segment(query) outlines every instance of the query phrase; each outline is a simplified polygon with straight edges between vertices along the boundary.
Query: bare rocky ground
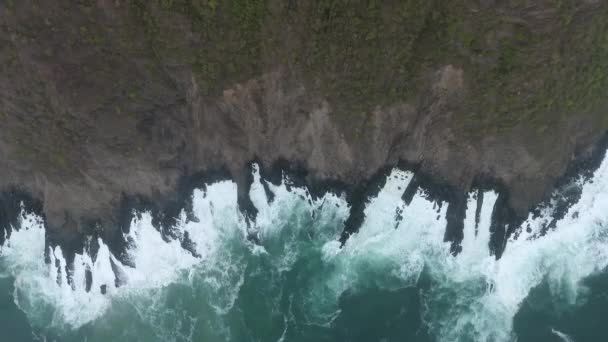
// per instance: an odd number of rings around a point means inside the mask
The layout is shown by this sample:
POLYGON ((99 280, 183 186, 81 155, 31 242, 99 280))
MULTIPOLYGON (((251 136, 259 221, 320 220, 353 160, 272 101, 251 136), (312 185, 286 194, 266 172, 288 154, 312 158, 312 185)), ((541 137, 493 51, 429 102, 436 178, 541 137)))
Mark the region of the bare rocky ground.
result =
POLYGON ((41 201, 49 230, 61 241, 71 241, 98 225, 107 237, 116 233, 121 219, 121 206, 133 195, 161 208, 176 200, 190 178, 216 171, 231 176, 245 193, 250 161, 259 160, 267 169, 281 159, 308 171, 305 179, 312 184, 325 180, 338 181, 352 190, 387 166, 406 161, 439 184, 466 192, 478 178, 492 179, 509 191, 509 206, 522 215, 546 197, 570 166, 591 156, 608 127, 607 101, 608 69, 608 4, 604 1, 463 1, 458 4, 440 1, 313 1, 116 1, 6 1, 0 3, 0 189, 18 189, 41 201))

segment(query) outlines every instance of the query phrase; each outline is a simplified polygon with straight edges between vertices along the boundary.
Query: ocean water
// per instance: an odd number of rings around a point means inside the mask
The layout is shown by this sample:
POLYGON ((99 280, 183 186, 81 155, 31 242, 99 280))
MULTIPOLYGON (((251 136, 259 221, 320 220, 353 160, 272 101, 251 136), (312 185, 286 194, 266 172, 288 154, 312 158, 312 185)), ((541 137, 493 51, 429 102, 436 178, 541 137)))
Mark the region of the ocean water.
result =
POLYGON ((192 192, 195 221, 188 221, 182 213, 172 235, 178 239, 164 239, 151 223, 151 214, 145 213, 134 219, 125 238, 129 243, 126 256, 114 257, 103 241, 89 241, 89 247, 69 265, 59 247, 46 251, 50 260, 45 261, 45 233, 41 219, 32 214, 23 214, 21 228, 12 233, 0 250, 0 341, 335 341, 608 341, 608 271, 608 162, 604 161, 591 179, 577 179, 583 195, 554 226, 545 232, 555 208, 549 205, 538 215, 531 215, 509 239, 502 257, 497 260, 489 251, 491 217, 498 195, 492 191, 483 191, 483 201, 478 205, 479 190, 469 193, 461 252, 454 257, 444 239, 448 203, 434 203, 420 190, 408 205, 400 197, 414 174, 394 169, 379 193, 366 204, 363 226, 341 246, 339 238, 350 209, 344 198, 333 193, 314 200, 305 189, 280 185, 267 184, 275 197, 269 202, 256 167, 250 197, 259 212, 255 223, 249 227, 237 208, 236 184, 225 180, 192 192), (190 248, 184 248, 182 241, 190 241, 190 248))

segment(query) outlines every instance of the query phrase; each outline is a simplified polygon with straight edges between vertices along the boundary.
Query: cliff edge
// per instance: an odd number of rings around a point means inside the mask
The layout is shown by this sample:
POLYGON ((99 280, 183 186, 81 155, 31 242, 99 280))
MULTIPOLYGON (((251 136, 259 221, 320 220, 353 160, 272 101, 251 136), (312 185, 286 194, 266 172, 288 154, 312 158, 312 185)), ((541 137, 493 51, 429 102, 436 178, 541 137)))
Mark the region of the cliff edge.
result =
POLYGON ((309 183, 332 180, 353 188, 386 167, 406 161, 440 183, 465 192, 480 176, 501 182, 509 193, 509 206, 521 214, 545 198, 573 162, 591 156, 608 126, 608 2, 601 0, 485 1, 393 1, 155 0, 4 1, 0 2, 0 190, 23 192, 40 201, 49 230, 60 240, 71 241, 95 226, 102 227, 105 234, 114 234, 120 220, 120 206, 134 196, 161 208, 175 201, 185 181, 202 173, 223 173, 235 179, 242 193, 247 189, 250 161, 257 160, 268 169, 281 159, 306 170, 309 183))

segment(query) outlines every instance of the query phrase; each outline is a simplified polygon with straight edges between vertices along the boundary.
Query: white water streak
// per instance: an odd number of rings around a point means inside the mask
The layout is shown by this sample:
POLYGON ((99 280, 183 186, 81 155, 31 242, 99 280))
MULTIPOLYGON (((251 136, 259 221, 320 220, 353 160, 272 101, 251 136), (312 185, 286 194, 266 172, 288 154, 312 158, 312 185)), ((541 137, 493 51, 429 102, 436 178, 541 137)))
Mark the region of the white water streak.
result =
POLYGON ((608 193, 608 164, 605 160, 596 172, 593 182, 584 183, 582 197, 557 224, 556 229, 539 238, 539 233, 552 209, 548 207, 539 218, 531 216, 524 223, 518 238, 511 238, 501 259, 497 260, 489 252, 491 216, 498 195, 492 191, 485 192, 477 226, 475 220, 477 192, 469 194, 462 241, 462 252, 454 258, 450 253, 450 243, 444 241, 447 203, 431 203, 420 190, 407 206, 400 197, 414 175, 408 171, 392 170, 383 189, 366 205, 363 226, 341 248, 338 240, 341 226, 330 223, 347 216, 348 206, 341 197, 331 194, 314 200, 305 189, 267 184, 275 196, 274 202, 269 203, 256 165, 249 197, 259 212, 253 231, 259 235, 263 245, 255 245, 247 240, 247 226, 237 210, 236 184, 226 181, 209 185, 206 191, 194 190, 193 205, 198 222, 187 222, 183 213, 176 228, 180 236, 188 235, 200 257, 196 257, 181 247, 180 240, 165 241, 152 225, 149 213, 134 221, 126 238, 133 242, 128 253, 136 268, 121 264, 102 241, 95 261, 88 254, 76 255, 72 275, 73 285, 68 287, 65 257, 58 246, 50 252, 51 265, 44 264, 44 229, 34 216, 23 217, 22 229, 12 235, 1 251, 2 264, 15 279, 15 301, 35 326, 51 326, 75 329, 104 315, 113 300, 129 298, 182 281, 203 282, 212 295, 207 299, 218 315, 224 315, 232 309, 244 281, 247 255, 275 255, 273 266, 280 272, 289 271, 301 256, 300 246, 304 230, 315 249, 317 243, 323 258, 324 270, 311 279, 310 297, 302 305, 310 324, 329 326, 340 313, 337 300, 347 291, 363 291, 371 286, 391 289, 416 286, 423 272, 427 271, 432 281, 432 288, 424 293, 425 321, 441 342, 469 338, 479 341, 507 341, 512 339, 512 320, 530 290, 549 278, 552 290, 566 295, 568 302, 576 302, 581 280, 608 265, 607 231, 608 193), (124 286, 116 287, 112 262, 126 279, 124 286), (91 292, 86 292, 85 270, 91 270, 93 277, 91 292), (240 246, 249 253, 236 254, 231 251, 240 246), (41 312, 50 312, 52 319, 48 321, 41 312), (325 228, 304 227, 311 222, 325 228), (102 286, 108 290, 105 295, 100 292, 102 286))
POLYGON ((554 335, 558 336, 562 341, 567 342, 574 342, 574 338, 573 340, 571 337, 564 333, 552 328, 551 331, 554 335))

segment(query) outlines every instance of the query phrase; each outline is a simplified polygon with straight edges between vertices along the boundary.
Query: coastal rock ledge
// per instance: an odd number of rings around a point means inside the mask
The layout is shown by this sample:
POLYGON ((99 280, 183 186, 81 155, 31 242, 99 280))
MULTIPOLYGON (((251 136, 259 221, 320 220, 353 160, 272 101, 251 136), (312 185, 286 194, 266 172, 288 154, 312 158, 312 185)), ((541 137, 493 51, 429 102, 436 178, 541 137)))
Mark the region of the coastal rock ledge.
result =
POLYGON ((107 240, 115 239, 133 207, 157 210, 160 224, 171 219, 186 202, 192 188, 213 180, 231 178, 238 184, 241 208, 248 213, 247 194, 251 180, 251 162, 257 162, 270 180, 285 171, 315 191, 340 190, 362 202, 377 176, 398 165, 415 171, 450 197, 488 181, 509 195, 505 205, 517 216, 522 216, 549 196, 561 179, 597 160, 607 146, 602 143, 608 124, 608 4, 604 1, 462 1, 457 4, 440 1, 303 2, 263 0, 241 1, 109 1, 7 1, 0 2, 0 191, 0 224, 11 223, 22 199, 44 216, 48 234, 55 243, 75 244, 96 229, 107 240))

